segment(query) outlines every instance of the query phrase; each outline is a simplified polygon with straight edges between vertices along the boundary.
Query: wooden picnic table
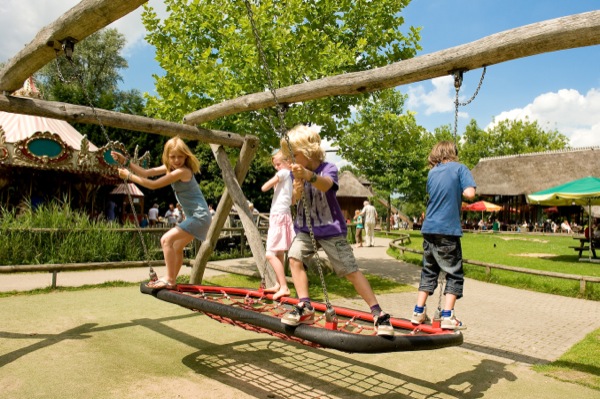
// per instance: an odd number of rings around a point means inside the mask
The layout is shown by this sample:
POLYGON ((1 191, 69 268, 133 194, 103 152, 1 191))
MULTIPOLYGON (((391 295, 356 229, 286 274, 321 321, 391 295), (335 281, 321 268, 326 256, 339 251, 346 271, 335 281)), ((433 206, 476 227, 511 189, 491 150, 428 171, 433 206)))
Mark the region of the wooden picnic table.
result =
MULTIPOLYGON (((580 243, 579 246, 571 246, 569 247, 574 249, 574 250, 579 252, 579 257, 581 257, 583 252, 585 251, 589 251, 590 249, 590 239, 583 236, 577 236, 572 238, 575 240, 579 240, 580 243)), ((591 242, 591 249, 593 258, 597 259, 596 251, 596 247, 597 243, 593 240, 591 242)))

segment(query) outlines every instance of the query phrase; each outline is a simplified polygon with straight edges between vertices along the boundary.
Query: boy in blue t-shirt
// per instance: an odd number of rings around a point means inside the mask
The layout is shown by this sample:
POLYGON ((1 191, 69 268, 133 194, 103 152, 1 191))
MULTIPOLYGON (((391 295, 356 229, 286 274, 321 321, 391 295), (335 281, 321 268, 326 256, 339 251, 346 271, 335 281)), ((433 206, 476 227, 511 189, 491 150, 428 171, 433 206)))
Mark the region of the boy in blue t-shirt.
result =
POLYGON ((436 289, 440 272, 444 271, 446 275, 446 282, 444 291, 445 301, 441 316, 441 328, 446 329, 462 329, 466 327, 454 316, 454 307, 456 300, 462 297, 463 293, 464 277, 461 242, 462 230, 460 216, 462 200, 462 196, 468 199, 474 199, 476 184, 469 169, 464 165, 459 163, 455 144, 449 141, 441 141, 434 146, 428 158, 428 162, 431 169, 428 174, 427 191, 429 198, 426 210, 426 215, 421 229, 423 236, 423 264, 417 301, 411 320, 412 324, 421 324, 427 320, 426 307, 426 300, 436 289))
POLYGON ((321 246, 328 257, 334 270, 338 276, 347 278, 353 285, 358 293, 370 307, 377 335, 393 336, 394 332, 389 315, 381 310, 376 297, 368 281, 359 269, 351 247, 346 240, 347 228, 345 219, 336 196, 338 188, 338 170, 335 165, 324 161, 325 153, 321 146, 321 139, 318 133, 306 126, 299 125, 288 132, 288 137, 281 140, 281 150, 286 158, 292 159, 293 189, 292 204, 300 200, 297 207, 297 214, 294 224, 296 236, 288 252, 288 256, 292 277, 299 301, 292 311, 284 315, 281 320, 285 325, 314 324, 314 310, 310 302, 308 287, 308 280, 303 263, 316 253, 311 237, 303 202, 299 199, 305 198, 309 205, 310 221, 315 240, 321 246))

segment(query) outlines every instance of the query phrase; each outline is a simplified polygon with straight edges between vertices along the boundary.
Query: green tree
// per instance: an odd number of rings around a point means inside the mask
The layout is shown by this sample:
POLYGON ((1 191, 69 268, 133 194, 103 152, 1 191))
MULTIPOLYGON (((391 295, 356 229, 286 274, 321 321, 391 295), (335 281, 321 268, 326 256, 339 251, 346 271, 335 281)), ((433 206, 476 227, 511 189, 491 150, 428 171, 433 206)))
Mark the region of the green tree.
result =
POLYGON ((379 196, 389 201, 391 197, 401 197, 403 202, 422 202, 425 195, 425 183, 427 174, 426 165, 429 138, 425 130, 417 125, 413 113, 403 113, 405 96, 392 88, 374 94, 362 102, 353 119, 347 122, 343 138, 335 143, 341 156, 348 161, 373 183, 374 189, 379 196))
MULTIPOLYGON (((410 27, 405 35, 399 28, 405 22, 400 12, 408 4, 407 0, 382 0, 376 1, 330 0, 313 1, 297 0, 266 0, 252 3, 253 18, 258 31, 274 87, 281 87, 305 82, 333 75, 372 69, 413 57, 418 49, 419 29, 410 27)), ((157 59, 165 72, 163 76, 155 76, 157 96, 148 96, 147 110, 150 114, 167 120, 180 121, 186 113, 246 94, 268 90, 265 67, 261 62, 244 1, 223 0, 186 2, 165 0, 170 15, 162 22, 150 7, 146 6, 143 21, 148 32, 147 41, 156 47, 157 59)), ((364 96, 338 96, 288 106, 286 118, 287 128, 299 123, 322 125, 321 133, 324 138, 338 137, 343 120, 350 116, 352 107, 360 102, 364 96)), ((206 127, 256 135, 261 138, 265 151, 278 146, 278 138, 269 123, 268 116, 277 124, 278 120, 274 109, 235 115, 207 123, 206 127)))
POLYGON ((467 126, 463 136, 459 154, 461 161, 470 168, 474 167, 481 158, 499 156, 522 154, 536 152, 565 149, 568 145, 568 138, 556 130, 544 130, 537 121, 503 120, 487 130, 480 129, 474 119, 467 126))
MULTIPOLYGON (((36 77, 41 93, 46 100, 71 103, 136 115, 144 115, 145 100, 138 90, 123 91, 118 89, 118 83, 123 80, 119 72, 128 67, 127 61, 120 54, 125 44, 125 37, 115 29, 105 29, 91 35, 84 40, 75 44, 75 49, 71 61, 62 56, 40 70, 36 77)), ((105 145, 108 139, 123 142, 132 153, 136 145, 152 151, 153 159, 160 159, 161 146, 164 139, 158 136, 105 127, 106 136, 100 126, 84 124, 73 125, 93 143, 99 146, 105 145)))

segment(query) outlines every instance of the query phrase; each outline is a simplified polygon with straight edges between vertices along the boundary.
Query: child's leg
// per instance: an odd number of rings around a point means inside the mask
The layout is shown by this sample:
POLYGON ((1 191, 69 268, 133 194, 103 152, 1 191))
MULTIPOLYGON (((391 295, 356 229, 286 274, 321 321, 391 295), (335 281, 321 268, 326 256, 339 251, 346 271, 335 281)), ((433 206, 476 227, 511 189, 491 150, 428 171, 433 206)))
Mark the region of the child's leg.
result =
POLYGON ((194 237, 190 234, 179 228, 175 227, 170 230, 161 237, 161 246, 163 250, 164 258, 167 269, 167 273, 164 279, 171 284, 175 284, 176 278, 181 268, 183 261, 183 251, 186 245, 192 241, 194 237))
POLYGON ((418 293, 417 302, 417 306, 422 307, 424 307, 428 298, 429 294, 428 292, 423 291, 419 291, 418 293))
POLYGON ((345 276, 353 285, 358 294, 362 297, 369 306, 370 307, 378 304, 376 297, 368 281, 364 275, 359 271, 355 271, 345 276))
POLYGON ((308 281, 308 277, 302 261, 294 258, 289 258, 290 269, 295 289, 299 298, 309 298, 308 281))
POLYGON ((447 293, 445 296, 445 302, 443 311, 444 310, 450 311, 453 310, 457 299, 457 296, 453 294, 447 293))
POLYGON ((277 279, 278 284, 275 286, 265 290, 265 292, 274 292, 273 299, 276 300, 283 296, 289 296, 290 292, 287 284, 284 267, 284 252, 277 252, 276 254, 270 253, 267 255, 267 259, 273 268, 275 272, 277 279))

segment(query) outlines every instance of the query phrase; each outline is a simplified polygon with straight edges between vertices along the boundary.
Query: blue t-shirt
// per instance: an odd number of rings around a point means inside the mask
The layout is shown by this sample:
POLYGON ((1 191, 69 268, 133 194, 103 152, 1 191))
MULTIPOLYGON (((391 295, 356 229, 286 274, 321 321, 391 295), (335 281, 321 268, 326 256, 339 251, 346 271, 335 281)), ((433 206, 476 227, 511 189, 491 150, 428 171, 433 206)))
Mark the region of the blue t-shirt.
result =
POLYGON ((434 167, 429 171, 427 183, 427 192, 429 196, 429 201, 427 205, 425 218, 421 230, 423 234, 437 234, 453 236, 462 236, 462 231, 460 215, 461 214, 462 194, 465 189, 469 187, 477 187, 469 169, 464 165, 458 162, 448 162, 439 164, 434 167))
MULTIPOLYGON (((304 194, 310 204, 311 222, 315 238, 320 239, 324 239, 347 234, 347 228, 345 219, 336 196, 336 193, 339 187, 338 182, 338 170, 334 163, 323 162, 314 171, 317 175, 330 177, 333 181, 333 185, 327 192, 323 192, 315 188, 312 184, 305 182, 304 187, 304 194)), ((299 201, 297 209, 297 215, 294 222, 294 226, 296 233, 301 232, 308 233, 309 230, 304 217, 305 213, 303 201, 299 201)))

